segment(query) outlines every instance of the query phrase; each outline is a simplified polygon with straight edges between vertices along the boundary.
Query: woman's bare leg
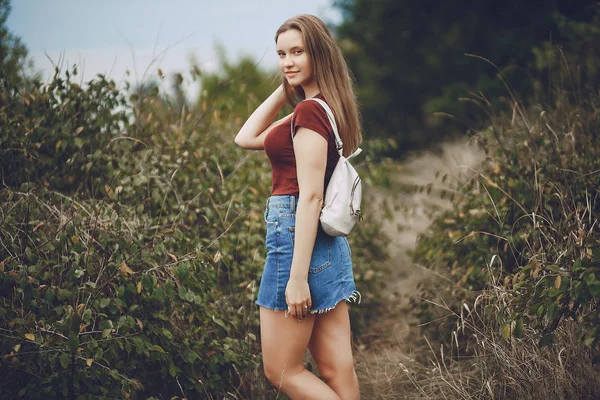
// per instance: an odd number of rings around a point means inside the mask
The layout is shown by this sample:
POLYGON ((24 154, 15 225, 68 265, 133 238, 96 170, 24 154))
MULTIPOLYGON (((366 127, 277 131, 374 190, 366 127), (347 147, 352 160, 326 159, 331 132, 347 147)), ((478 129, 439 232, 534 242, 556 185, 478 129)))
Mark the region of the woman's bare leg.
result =
POLYGON ((300 322, 291 317, 285 317, 285 311, 276 312, 260 306, 260 317, 261 341, 264 369, 267 378, 270 382, 293 400, 300 399, 340 400, 337 394, 326 384, 304 367, 303 358, 309 342, 315 320, 315 315, 309 315, 300 322))
POLYGON ((313 358, 317 364, 320 374, 328 385, 334 390, 341 400, 355 400, 360 399, 359 384, 354 368, 354 362, 352 354, 350 322, 347 302, 342 301, 332 310, 326 313, 317 315, 309 344, 309 349, 313 358))

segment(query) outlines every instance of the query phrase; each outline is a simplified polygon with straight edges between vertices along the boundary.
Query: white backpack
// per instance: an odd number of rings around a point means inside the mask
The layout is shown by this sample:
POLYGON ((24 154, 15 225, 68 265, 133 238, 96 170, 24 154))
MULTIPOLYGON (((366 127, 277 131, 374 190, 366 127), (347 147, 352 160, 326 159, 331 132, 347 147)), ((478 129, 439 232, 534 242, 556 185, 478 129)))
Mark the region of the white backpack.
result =
MULTIPOLYGON (((362 214, 360 208, 362 196, 362 187, 360 177, 349 161, 351 159, 361 153, 362 149, 358 148, 347 159, 343 155, 343 143, 338 133, 337 126, 333 113, 329 106, 323 100, 316 98, 310 98, 306 100, 313 100, 319 103, 323 107, 326 112, 335 136, 337 150, 340 156, 327 187, 323 206, 320 217, 321 224, 324 232, 331 236, 347 236, 358 221, 362 220, 362 214)), ((292 140, 293 138, 293 118, 292 120, 292 140)))

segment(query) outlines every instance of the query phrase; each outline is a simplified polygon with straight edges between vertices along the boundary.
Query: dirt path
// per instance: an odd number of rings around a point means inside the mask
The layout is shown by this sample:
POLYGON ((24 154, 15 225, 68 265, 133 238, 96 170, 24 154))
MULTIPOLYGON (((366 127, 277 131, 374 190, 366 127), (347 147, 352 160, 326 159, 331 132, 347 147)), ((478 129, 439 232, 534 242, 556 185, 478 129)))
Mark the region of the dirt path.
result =
POLYGON ((432 184, 432 190, 430 194, 425 191, 403 190, 393 191, 371 190, 367 199, 378 210, 383 210, 385 201, 392 211, 391 218, 386 219, 379 215, 383 222, 381 228, 391 238, 389 246, 391 278, 384 292, 386 303, 385 317, 366 336, 369 343, 360 344, 357 359, 362 399, 390 399, 419 398, 417 393, 397 393, 396 381, 402 379, 403 373, 400 364, 411 360, 411 339, 418 335, 419 329, 417 323, 411 315, 409 298, 418 293, 418 284, 429 278, 431 274, 428 270, 412 264, 406 252, 415 246, 418 235, 426 230, 435 215, 451 206, 450 201, 441 199, 440 190, 451 187, 453 183, 460 182, 473 175, 473 170, 484 158, 482 151, 473 144, 461 141, 444 144, 441 152, 436 154, 428 152, 412 156, 401 165, 399 175, 393 178, 394 186, 425 185, 432 184), (442 177, 448 173, 447 179, 442 184, 442 177))

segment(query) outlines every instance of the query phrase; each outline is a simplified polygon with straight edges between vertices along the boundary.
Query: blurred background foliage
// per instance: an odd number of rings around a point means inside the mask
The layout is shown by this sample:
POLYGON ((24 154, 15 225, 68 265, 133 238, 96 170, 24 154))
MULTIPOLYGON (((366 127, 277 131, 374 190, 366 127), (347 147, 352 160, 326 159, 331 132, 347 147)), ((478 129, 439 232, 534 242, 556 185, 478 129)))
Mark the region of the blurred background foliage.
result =
POLYGON ((340 44, 356 78, 363 115, 366 136, 391 138, 396 141, 396 146, 388 148, 389 155, 400 156, 412 150, 429 146, 473 128, 480 116, 478 107, 458 99, 469 97, 470 92, 482 92, 496 103, 507 94, 503 84, 497 78, 498 70, 491 64, 466 54, 470 54, 485 58, 498 67, 510 82, 515 93, 525 99, 535 94, 543 96, 548 91, 534 89, 546 88, 556 82, 548 78, 560 67, 559 58, 551 56, 565 45, 573 55, 583 61, 571 72, 582 87, 597 87, 600 50, 597 46, 599 19, 596 1, 551 0, 542 2, 504 1, 457 1, 339 0, 334 3, 342 11, 343 21, 336 29, 340 44), (434 113, 450 113, 454 118, 442 118, 434 113))
MULTIPOLYGON (((264 258, 264 202, 271 186, 267 157, 237 148, 231 140, 245 119, 278 84, 278 77, 246 58, 232 62, 221 56, 219 71, 208 74, 192 63, 188 80, 201 88, 197 98, 188 98, 182 73, 167 76, 159 70, 145 82, 121 88, 102 74, 82 85, 75 82, 78 66, 58 70, 49 82, 42 82, 29 67, 26 47, 4 27, 10 8, 9 0, 0 0, 0 368, 4 377, 0 398, 223 398, 275 398, 261 371, 257 308, 253 305, 264 258), (172 83, 169 93, 160 89, 165 79, 172 83)), ((421 297, 432 301, 441 296, 456 311, 492 286, 501 289, 507 306, 493 314, 492 329, 501 330, 503 339, 522 338, 524 331, 544 345, 552 342, 553 334, 569 318, 578 322, 580 340, 587 346, 598 343, 598 209, 598 100, 600 35, 598 7, 592 2, 433 2, 337 0, 344 19, 334 30, 355 75, 363 114, 367 153, 358 166, 369 184, 394 190, 391 159, 466 132, 486 150, 486 160, 477 178, 455 190, 454 209, 438 218, 416 246, 413 259, 448 278, 425 288, 421 297)), ((350 238, 355 262, 355 278, 364 298, 361 307, 352 309, 355 336, 380 317, 388 241, 375 220, 367 219, 350 238)), ((455 320, 442 318, 430 303, 414 300, 418 316, 446 345, 455 320)), ((467 334, 459 344, 468 348, 467 334)))

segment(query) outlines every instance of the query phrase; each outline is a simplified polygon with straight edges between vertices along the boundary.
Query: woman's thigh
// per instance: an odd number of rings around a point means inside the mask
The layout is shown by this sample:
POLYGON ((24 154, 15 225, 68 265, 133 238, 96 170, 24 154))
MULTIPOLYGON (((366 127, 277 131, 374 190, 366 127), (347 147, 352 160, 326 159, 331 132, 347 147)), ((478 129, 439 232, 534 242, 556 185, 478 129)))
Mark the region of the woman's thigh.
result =
POLYGON ((292 374, 303 368, 303 357, 308 346, 315 320, 315 315, 309 315, 300 321, 290 316, 286 317, 286 311, 275 311, 264 307, 260 307, 260 319, 261 343, 264 367, 266 371, 272 374, 276 373, 284 378, 286 371, 290 371, 292 374))
POLYGON ((309 343, 309 349, 313 358, 316 362, 322 377, 327 380, 334 374, 339 373, 345 370, 352 371, 354 367, 351 343, 351 332, 348 306, 345 301, 341 301, 334 309, 326 313, 316 315, 311 337, 309 343))

